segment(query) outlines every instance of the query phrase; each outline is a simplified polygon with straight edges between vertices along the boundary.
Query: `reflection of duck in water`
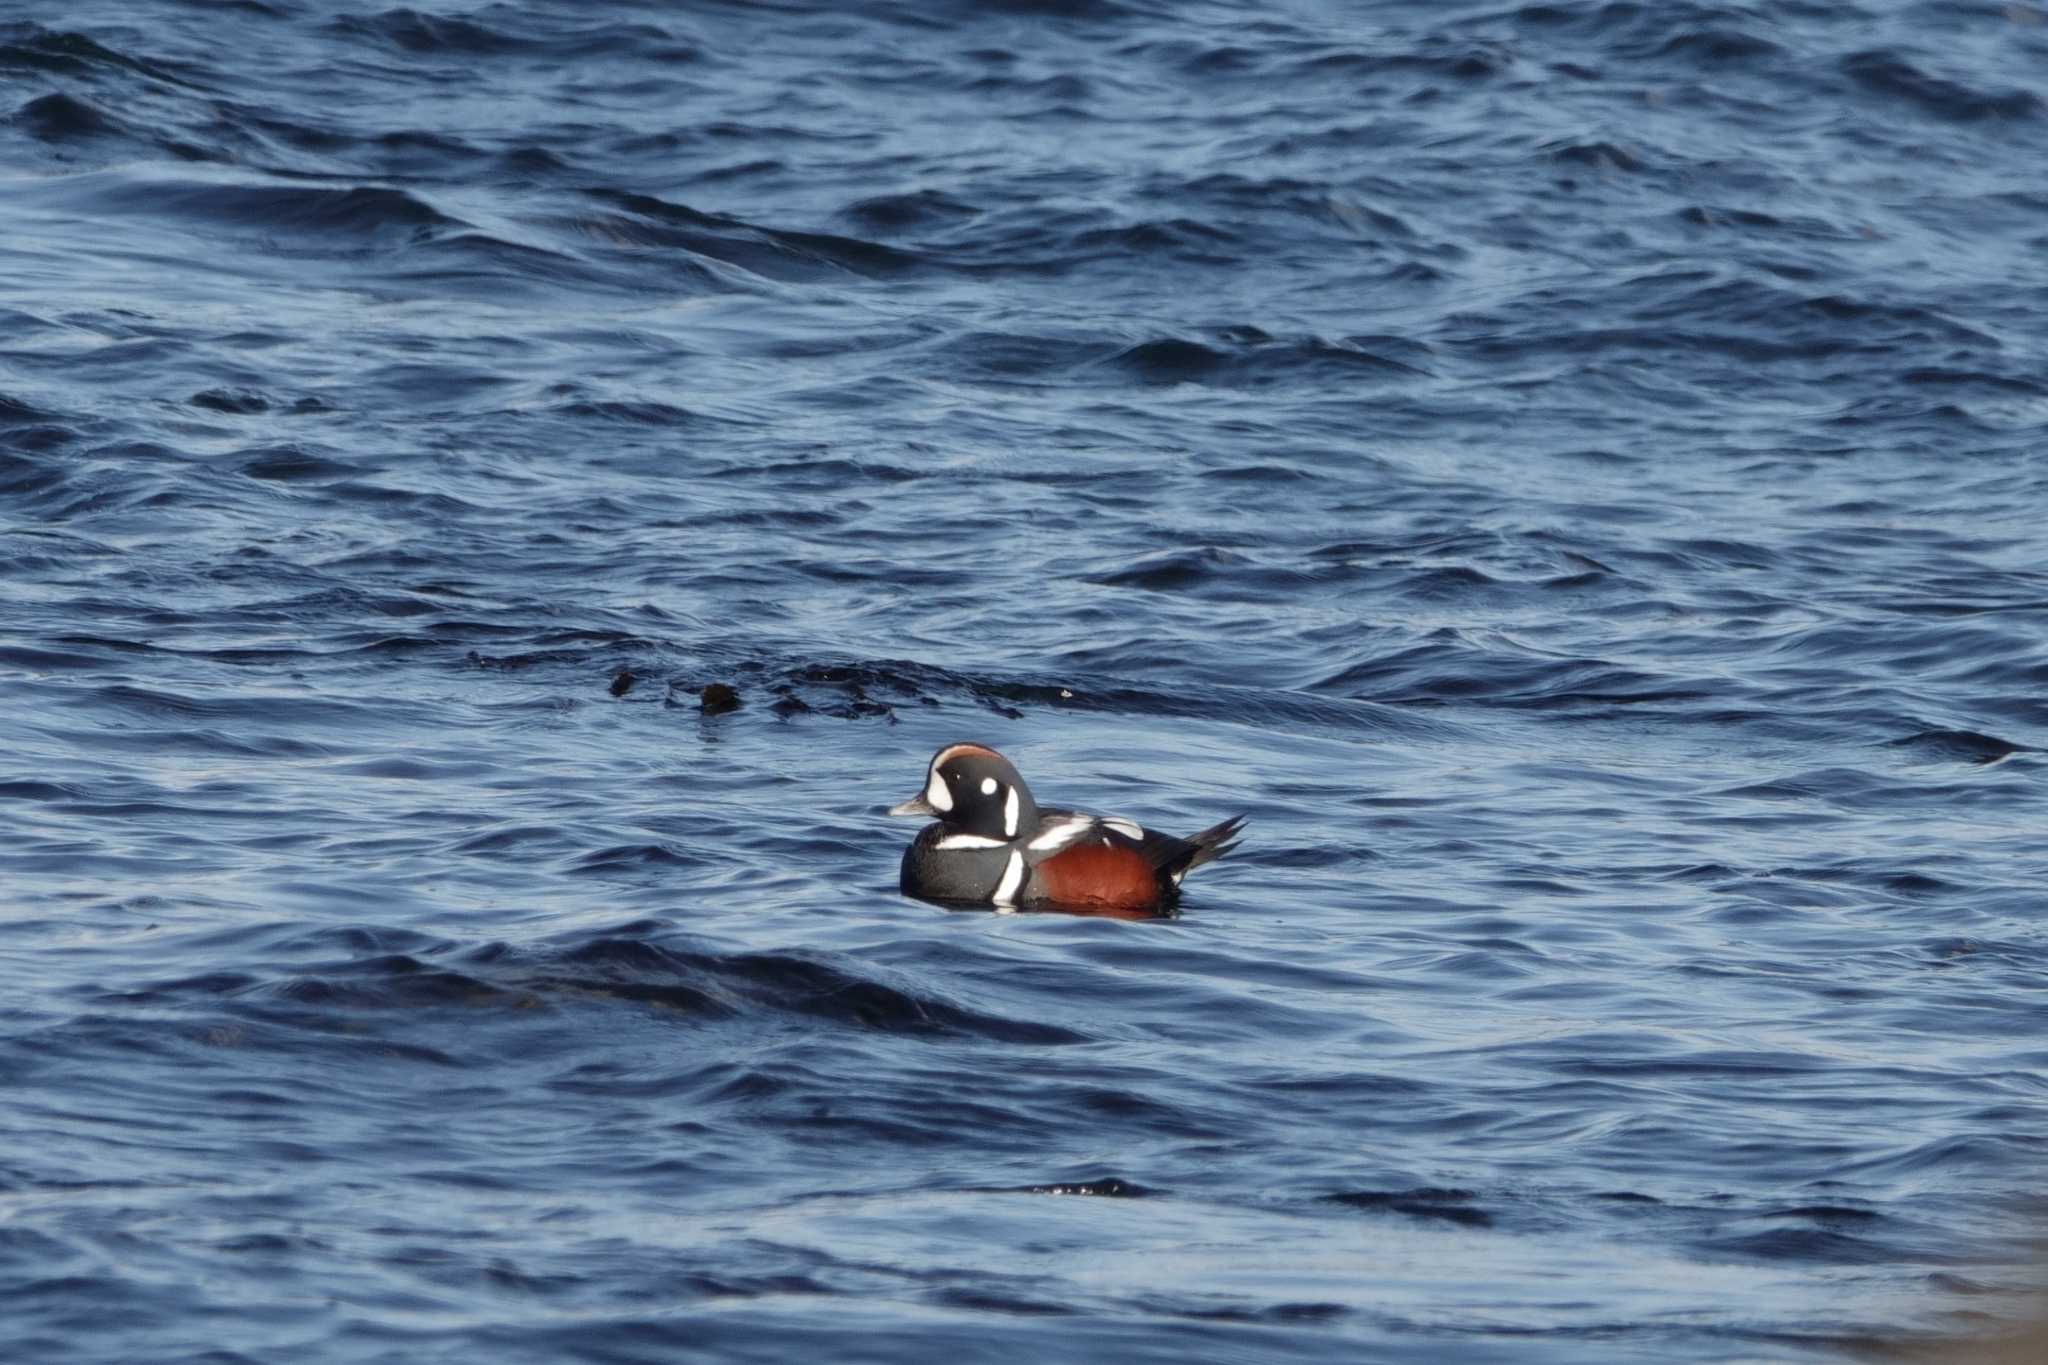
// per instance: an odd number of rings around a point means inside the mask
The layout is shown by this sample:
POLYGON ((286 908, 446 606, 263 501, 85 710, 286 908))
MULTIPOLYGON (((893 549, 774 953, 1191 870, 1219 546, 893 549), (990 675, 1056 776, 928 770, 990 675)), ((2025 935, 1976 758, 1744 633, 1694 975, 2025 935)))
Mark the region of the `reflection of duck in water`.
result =
POLYGON ((922 793, 890 809, 890 814, 936 817, 916 837, 902 860, 901 887, 906 894, 937 901, 992 904, 999 909, 1061 909, 1137 917, 1164 914, 1177 902, 1179 884, 1188 871, 1229 851, 1244 819, 1236 816, 1186 839, 1146 830, 1130 821, 1065 810, 1040 810, 1014 765, 990 747, 963 743, 943 748, 931 759, 922 793))

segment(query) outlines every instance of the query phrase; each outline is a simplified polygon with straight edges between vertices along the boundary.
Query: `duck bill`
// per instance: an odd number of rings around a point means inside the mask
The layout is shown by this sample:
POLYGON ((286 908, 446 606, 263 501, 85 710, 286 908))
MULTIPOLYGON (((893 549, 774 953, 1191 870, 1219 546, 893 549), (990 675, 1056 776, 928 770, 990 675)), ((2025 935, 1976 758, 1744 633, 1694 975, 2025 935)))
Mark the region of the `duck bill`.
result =
POLYGON ((888 808, 887 814, 900 817, 936 817, 940 814, 922 794, 888 808))

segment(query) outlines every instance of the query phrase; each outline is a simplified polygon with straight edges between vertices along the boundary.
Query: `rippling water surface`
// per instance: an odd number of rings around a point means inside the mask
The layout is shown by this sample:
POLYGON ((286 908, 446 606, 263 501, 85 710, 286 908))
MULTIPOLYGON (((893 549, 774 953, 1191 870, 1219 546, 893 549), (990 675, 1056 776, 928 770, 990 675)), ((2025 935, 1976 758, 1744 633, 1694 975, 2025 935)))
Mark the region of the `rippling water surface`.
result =
POLYGON ((16 2, 0 10, 0 1276, 8 1359, 454 1361, 860 1358, 1553 1361, 1826 1357, 2007 1312, 2048 1138, 2043 754, 2048 744, 2048 215, 2045 15, 2024 4, 717 5, 16 2), (1243 810, 1252 830, 1167 922, 948 913, 896 893, 904 826, 883 818, 940 743, 1000 744, 1041 794, 1183 833, 1243 810))

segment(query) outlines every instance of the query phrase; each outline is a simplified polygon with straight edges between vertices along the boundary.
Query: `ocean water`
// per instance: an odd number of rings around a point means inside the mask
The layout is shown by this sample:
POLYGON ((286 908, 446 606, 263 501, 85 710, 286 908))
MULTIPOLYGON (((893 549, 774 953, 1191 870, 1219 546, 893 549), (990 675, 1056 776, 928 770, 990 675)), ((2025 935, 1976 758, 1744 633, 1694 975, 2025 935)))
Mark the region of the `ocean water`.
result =
POLYGON ((746 4, 13 0, 0 13, 0 1357, 21 1361, 1189 1360, 1531 1362, 1844 1358, 2001 1319, 2028 1282, 2048 1128, 2048 188, 2048 15, 2035 3, 746 4), (940 744, 997 744, 1040 795, 1184 833, 1242 811, 1249 837, 1159 922, 945 911, 897 893, 901 800, 940 744))

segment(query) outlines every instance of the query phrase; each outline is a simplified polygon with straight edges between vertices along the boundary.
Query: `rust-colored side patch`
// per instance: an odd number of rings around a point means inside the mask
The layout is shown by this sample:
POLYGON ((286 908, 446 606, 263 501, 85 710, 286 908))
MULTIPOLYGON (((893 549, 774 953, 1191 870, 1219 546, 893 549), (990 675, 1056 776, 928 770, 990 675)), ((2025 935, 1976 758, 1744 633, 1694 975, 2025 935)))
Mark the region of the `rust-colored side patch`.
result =
POLYGON ((1160 904, 1163 898, 1159 878, 1145 858, 1130 848, 1091 841, 1068 848, 1036 866, 1036 894, 1064 905, 1148 910, 1160 904))

